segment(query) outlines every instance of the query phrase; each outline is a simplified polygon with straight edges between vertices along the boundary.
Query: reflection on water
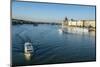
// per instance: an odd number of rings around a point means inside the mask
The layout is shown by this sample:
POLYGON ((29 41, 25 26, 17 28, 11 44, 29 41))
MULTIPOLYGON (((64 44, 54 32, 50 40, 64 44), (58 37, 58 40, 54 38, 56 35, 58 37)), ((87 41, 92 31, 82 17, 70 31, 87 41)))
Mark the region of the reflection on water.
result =
POLYGON ((62 29, 58 29, 59 33, 59 34, 63 34, 63 30, 62 29))
POLYGON ((24 24, 20 25, 13 25, 12 28, 12 54, 13 52, 12 59, 12 64, 15 65, 33 65, 40 64, 57 63, 73 62, 84 61, 95 61, 96 57, 95 46, 95 32, 88 32, 86 28, 69 27, 67 28, 68 29, 62 30, 60 25, 56 25, 42 24, 38 24, 38 26, 36 26, 29 24, 24 24), (24 51, 24 44, 27 42, 31 42, 33 47, 34 47, 34 53, 33 51, 31 56, 31 54, 25 54, 24 51))
POLYGON ((68 28, 68 32, 75 33, 83 34, 84 33, 88 34, 88 29, 87 28, 83 28, 73 27, 68 27, 67 30, 68 28))
POLYGON ((27 61, 31 60, 32 55, 29 53, 25 53, 24 56, 25 54, 25 58, 27 61))
POLYGON ((94 31, 92 31, 88 33, 91 35, 94 36, 96 35, 96 32, 94 31))
POLYGON ((68 34, 69 33, 81 35, 88 35, 95 36, 95 31, 88 31, 88 28, 84 28, 76 27, 65 27, 67 28, 62 28, 58 29, 60 35, 61 34, 65 34, 63 33, 68 34))

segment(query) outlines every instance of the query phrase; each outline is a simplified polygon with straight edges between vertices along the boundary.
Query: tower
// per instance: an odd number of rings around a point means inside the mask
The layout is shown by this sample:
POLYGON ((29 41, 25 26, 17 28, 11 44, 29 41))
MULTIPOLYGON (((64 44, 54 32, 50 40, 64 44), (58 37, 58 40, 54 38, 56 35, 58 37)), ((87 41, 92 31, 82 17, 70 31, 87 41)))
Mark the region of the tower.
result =
POLYGON ((66 16, 64 20, 64 25, 68 25, 68 18, 66 16))

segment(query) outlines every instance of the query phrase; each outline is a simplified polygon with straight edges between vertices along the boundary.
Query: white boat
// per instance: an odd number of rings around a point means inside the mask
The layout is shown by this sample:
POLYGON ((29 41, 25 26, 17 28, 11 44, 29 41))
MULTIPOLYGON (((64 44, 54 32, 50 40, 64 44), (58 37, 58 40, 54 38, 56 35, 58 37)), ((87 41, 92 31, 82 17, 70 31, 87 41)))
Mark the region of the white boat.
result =
POLYGON ((33 48, 32 43, 26 42, 24 45, 24 50, 25 54, 32 54, 33 52, 33 48))

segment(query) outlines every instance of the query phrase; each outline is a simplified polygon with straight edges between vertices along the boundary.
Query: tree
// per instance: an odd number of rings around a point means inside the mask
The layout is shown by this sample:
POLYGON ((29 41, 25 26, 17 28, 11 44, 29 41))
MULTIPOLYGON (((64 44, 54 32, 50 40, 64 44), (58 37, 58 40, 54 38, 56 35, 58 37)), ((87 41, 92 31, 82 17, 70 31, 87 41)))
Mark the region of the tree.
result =
POLYGON ((71 19, 71 21, 74 21, 74 19, 71 19))

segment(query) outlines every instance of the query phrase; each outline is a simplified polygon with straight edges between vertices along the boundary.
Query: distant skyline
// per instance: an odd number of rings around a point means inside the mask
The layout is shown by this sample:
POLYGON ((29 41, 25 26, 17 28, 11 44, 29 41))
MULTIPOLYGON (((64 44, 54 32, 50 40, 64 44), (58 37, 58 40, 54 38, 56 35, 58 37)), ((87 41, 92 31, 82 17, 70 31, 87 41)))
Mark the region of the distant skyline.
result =
POLYGON ((63 4, 57 4, 49 3, 51 4, 47 3, 43 3, 29 2, 19 2, 13 1, 12 6, 12 18, 17 19, 27 20, 34 21, 50 22, 62 22, 60 21, 64 20, 65 17, 68 17, 68 19, 83 20, 95 20, 95 6, 87 6, 79 5, 75 5, 65 4, 67 5, 63 4))

